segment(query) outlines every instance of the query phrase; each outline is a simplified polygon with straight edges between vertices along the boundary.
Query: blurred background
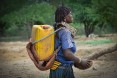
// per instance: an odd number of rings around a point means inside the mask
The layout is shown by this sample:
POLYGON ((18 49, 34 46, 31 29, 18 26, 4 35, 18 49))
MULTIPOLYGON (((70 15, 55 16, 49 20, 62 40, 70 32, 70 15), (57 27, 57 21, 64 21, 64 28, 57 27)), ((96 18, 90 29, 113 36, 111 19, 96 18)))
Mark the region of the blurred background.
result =
POLYGON ((26 44, 27 44, 30 37, 31 32, 32 28, 33 25, 37 24, 41 25, 42 24, 46 24, 53 25, 54 23, 54 14, 57 7, 63 5, 71 8, 74 19, 72 24, 70 25, 77 29, 77 35, 74 41, 75 41, 77 49, 77 51, 75 55, 81 58, 84 58, 94 53, 101 54, 102 54, 98 59, 94 60, 93 61, 93 66, 90 68, 86 70, 80 70, 74 67, 73 66, 75 77, 78 78, 117 78, 117 45, 115 46, 113 45, 117 44, 117 0, 0 0, 0 78, 49 78, 49 70, 47 71, 43 71, 43 72, 37 69, 29 57, 28 54, 26 50, 26 44), (107 52, 105 54, 99 52, 107 52))
POLYGON ((61 5, 63 5, 67 6, 71 8, 74 19, 73 23, 71 25, 75 27, 77 30, 77 35, 84 35, 89 38, 90 34, 95 34, 99 36, 100 36, 103 34, 113 33, 117 33, 117 0, 1 0, 0 5, 0 41, 14 41, 18 40, 23 41, 21 40, 26 40, 30 37, 31 29, 34 24, 46 24, 53 25, 54 23, 54 13, 57 7, 61 5))

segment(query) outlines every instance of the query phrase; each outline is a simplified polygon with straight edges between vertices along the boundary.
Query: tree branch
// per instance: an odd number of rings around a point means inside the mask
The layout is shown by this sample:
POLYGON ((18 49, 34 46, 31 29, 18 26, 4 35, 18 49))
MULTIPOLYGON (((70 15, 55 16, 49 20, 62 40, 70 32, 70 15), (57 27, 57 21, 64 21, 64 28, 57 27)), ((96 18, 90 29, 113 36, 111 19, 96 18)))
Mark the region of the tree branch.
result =
POLYGON ((105 49, 98 52, 96 52, 92 54, 85 58, 86 59, 93 60, 98 58, 106 54, 111 53, 115 51, 117 51, 117 44, 115 44, 115 45, 110 47, 110 48, 105 49))

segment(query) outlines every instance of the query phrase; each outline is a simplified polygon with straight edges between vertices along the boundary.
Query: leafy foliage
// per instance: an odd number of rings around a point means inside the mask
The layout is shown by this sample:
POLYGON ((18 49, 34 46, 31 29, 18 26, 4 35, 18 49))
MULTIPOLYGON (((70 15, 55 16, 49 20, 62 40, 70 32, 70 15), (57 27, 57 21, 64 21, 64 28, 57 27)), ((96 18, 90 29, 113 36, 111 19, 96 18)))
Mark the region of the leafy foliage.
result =
MULTIPOLYGON (((49 3, 42 2, 44 3, 36 3, 29 6, 26 6, 17 11, 14 11, 10 13, 5 15, 2 17, 2 21, 6 22, 7 23, 6 26, 6 32, 9 33, 12 31, 14 32, 15 30, 19 29, 23 29, 25 25, 28 26, 28 25, 32 25, 36 22, 38 22, 40 24, 52 24, 54 20, 54 15, 53 11, 54 13, 54 8, 53 6, 48 4, 49 3)), ((13 34, 12 32, 11 34, 13 34)))
POLYGON ((100 22, 99 25, 101 28, 106 25, 107 26, 111 26, 116 32, 117 28, 117 25, 116 27, 117 23, 117 9, 116 11, 117 7, 117 0, 92 0, 93 8, 97 9, 96 10, 96 14, 97 12, 100 16, 100 20, 99 18, 100 22))
POLYGON ((1 35, 6 36, 16 36, 20 35, 26 36, 27 34, 30 35, 31 27, 34 24, 51 24, 51 26, 54 22, 54 16, 55 8, 59 6, 60 5, 64 5, 70 7, 72 10, 74 21, 72 25, 79 31, 81 31, 78 33, 82 33, 84 34, 88 37, 89 34, 94 33, 95 29, 95 28, 99 27, 99 28, 98 32, 103 31, 103 30, 108 28, 112 30, 112 31, 116 31, 117 29, 117 8, 117 0, 58 0, 21 0, 2 0, 2 3, 0 3, 0 28, 1 26, 0 33, 0 37, 1 35), (18 33, 13 33, 16 32, 18 33))

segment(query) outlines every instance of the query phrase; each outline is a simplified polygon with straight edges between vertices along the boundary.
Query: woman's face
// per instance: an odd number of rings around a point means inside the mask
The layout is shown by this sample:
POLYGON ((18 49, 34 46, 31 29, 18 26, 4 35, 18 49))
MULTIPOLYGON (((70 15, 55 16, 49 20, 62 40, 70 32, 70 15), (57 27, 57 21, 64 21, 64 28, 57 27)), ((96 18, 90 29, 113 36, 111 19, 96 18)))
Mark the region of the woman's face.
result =
POLYGON ((68 23, 72 23, 73 19, 71 12, 66 16, 65 17, 64 21, 68 23))

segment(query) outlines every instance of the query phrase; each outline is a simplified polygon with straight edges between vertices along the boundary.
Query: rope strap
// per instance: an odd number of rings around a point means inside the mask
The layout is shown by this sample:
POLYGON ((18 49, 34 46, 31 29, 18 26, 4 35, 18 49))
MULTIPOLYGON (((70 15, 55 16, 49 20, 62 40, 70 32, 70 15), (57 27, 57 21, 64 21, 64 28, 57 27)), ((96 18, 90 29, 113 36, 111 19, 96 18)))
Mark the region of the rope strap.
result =
POLYGON ((31 43, 34 44, 47 38, 52 35, 58 31, 62 29, 62 27, 58 29, 46 36, 40 39, 33 42, 31 43))
POLYGON ((58 52, 61 48, 61 47, 60 45, 54 52, 54 53, 56 56, 58 52))

